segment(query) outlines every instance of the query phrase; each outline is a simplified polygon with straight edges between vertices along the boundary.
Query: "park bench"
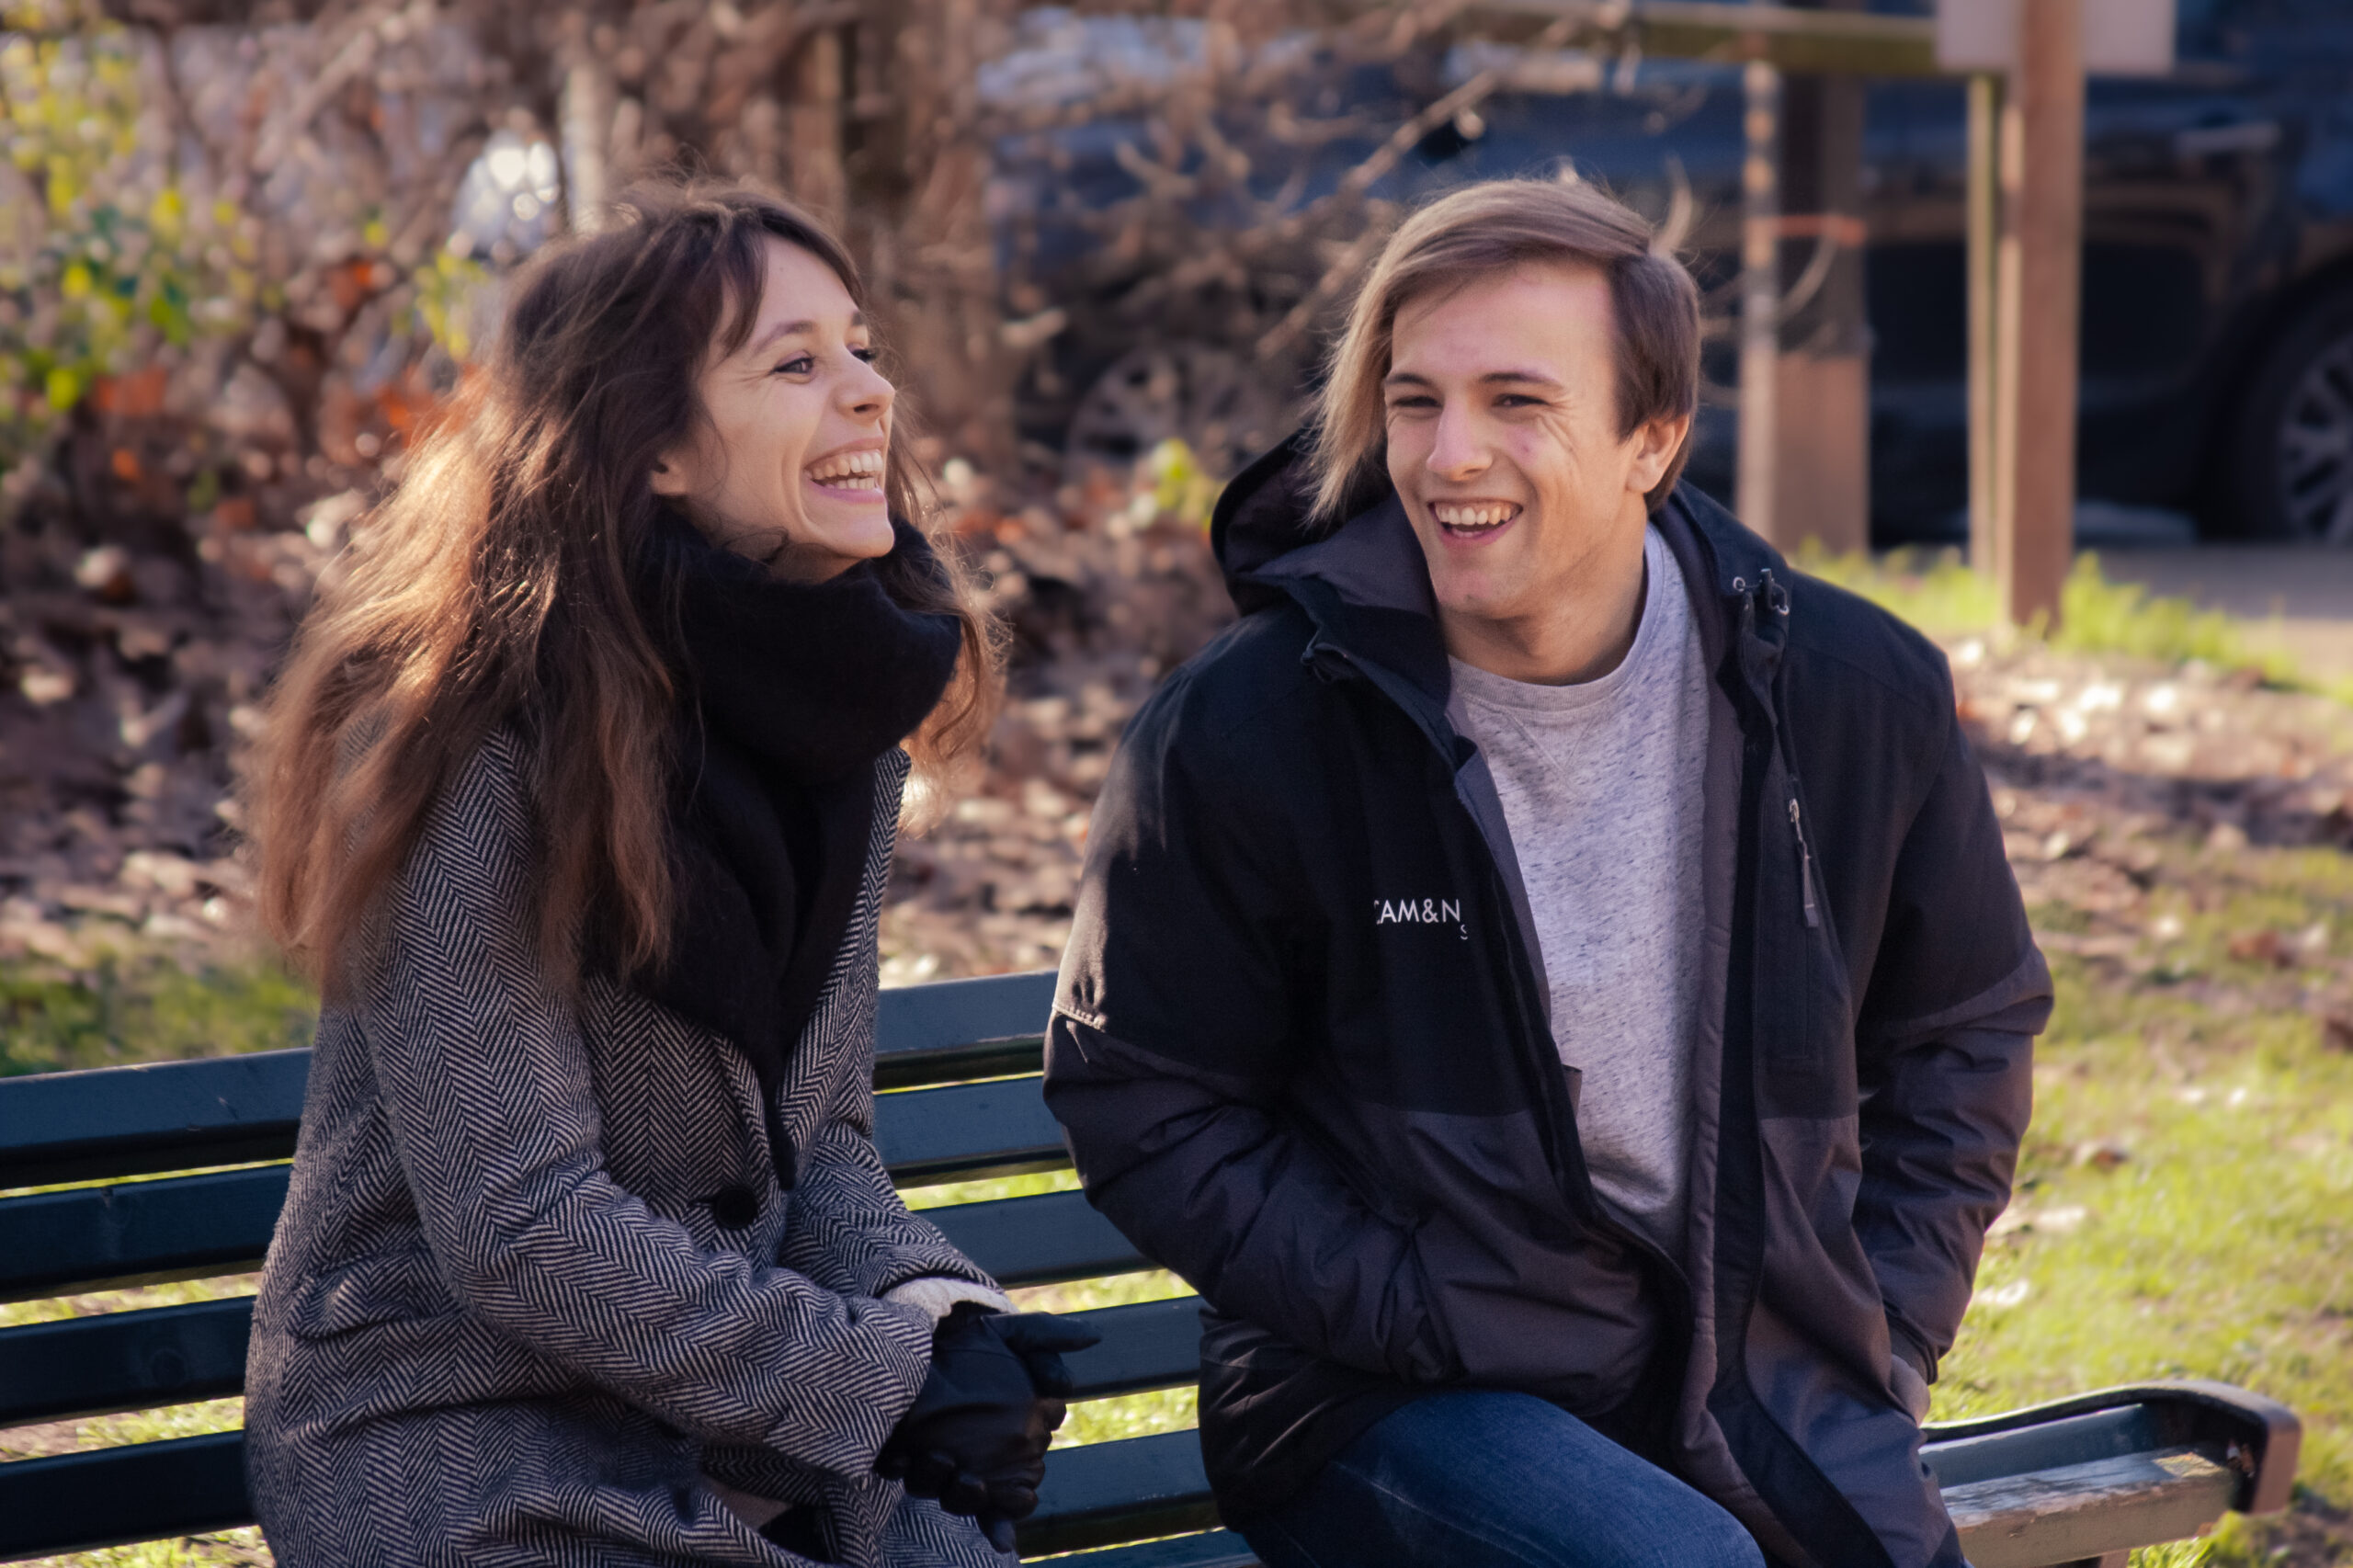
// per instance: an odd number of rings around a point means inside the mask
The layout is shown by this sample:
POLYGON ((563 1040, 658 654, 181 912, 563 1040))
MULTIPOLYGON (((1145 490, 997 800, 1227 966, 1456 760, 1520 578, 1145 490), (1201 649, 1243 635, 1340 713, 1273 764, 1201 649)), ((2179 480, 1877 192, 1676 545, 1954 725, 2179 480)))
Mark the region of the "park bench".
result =
MULTIPOLYGON (((259 1266, 288 1186, 286 1160, 294 1149, 309 1052, 290 1051, 0 1080, 0 1191, 99 1183, 0 1199, 0 1300, 21 1301, 251 1271, 259 1266)), ((2287 1504, 2301 1432, 2295 1416, 2278 1403, 2222 1384, 2178 1381, 2109 1391, 1984 1420, 1932 1427, 1927 1455, 1976 1568, 2097 1563, 2121 1568, 2127 1548, 2193 1536, 2231 1510, 2270 1512, 2287 1504)), ((1068 1158, 1036 1079, 1053 976, 1031 973, 885 991, 878 1022, 877 1141, 895 1177, 904 1187, 1057 1170, 1068 1158)), ((242 1387, 251 1305, 248 1298, 96 1315, 0 1330, 0 1428, 233 1396, 242 1387)), ((231 1432, 0 1463, 0 1562, 250 1524, 241 1433, 231 1432)), ((1040 1510, 1020 1529, 1025 1556, 1086 1551, 1087 1568, 1244 1568, 1254 1561, 1240 1538, 1218 1528, 1194 1433, 1186 1431, 1067 1448, 1053 1455, 1040 1510)), ((928 1210, 946 1233, 1009 1288, 1113 1276, 1149 1266, 1074 1190, 928 1210)), ((1103 1343, 1071 1358, 1083 1400, 1190 1384, 1197 1377, 1199 1318, 1188 1297, 1087 1312, 1103 1343)))

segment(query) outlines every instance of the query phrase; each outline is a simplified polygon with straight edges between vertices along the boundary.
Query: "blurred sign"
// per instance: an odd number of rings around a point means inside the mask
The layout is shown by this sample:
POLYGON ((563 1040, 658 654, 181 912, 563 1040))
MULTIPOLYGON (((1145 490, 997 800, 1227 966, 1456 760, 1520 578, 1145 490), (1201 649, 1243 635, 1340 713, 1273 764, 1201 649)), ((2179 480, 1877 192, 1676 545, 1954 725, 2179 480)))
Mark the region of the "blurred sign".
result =
MULTIPOLYGON (((2174 67, 2176 0, 2080 0, 2083 16, 2083 51, 2086 72, 2096 74, 2163 74, 2174 67)), ((2040 0, 1937 0, 1936 43, 1938 66, 1951 72, 2006 71, 2017 66, 2019 8, 2040 0)))

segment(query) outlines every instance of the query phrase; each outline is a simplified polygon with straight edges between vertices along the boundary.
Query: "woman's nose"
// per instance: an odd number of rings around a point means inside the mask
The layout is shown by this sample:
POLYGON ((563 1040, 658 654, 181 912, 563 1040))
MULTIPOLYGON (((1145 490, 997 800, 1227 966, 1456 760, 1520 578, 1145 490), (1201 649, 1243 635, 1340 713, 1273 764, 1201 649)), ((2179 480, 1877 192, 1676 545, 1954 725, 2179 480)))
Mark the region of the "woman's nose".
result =
POLYGON ((852 416, 867 419, 880 419, 890 412, 895 399, 895 387, 872 364, 862 361, 853 361, 855 369, 844 379, 840 394, 842 409, 852 416))

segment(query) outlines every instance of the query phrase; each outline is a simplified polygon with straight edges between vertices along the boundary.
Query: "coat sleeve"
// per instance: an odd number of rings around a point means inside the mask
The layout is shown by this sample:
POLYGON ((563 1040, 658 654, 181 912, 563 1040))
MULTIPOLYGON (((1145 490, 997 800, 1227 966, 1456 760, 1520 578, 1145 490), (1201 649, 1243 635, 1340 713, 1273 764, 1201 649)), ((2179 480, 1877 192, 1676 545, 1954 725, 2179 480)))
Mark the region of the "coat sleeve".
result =
POLYGON ((875 1096, 863 1071, 843 1073, 829 1111, 800 1155, 798 1182, 791 1195, 792 1219, 779 1261, 838 1290, 859 1296, 878 1297, 908 1281, 924 1278, 955 1279, 995 1290, 991 1277, 955 1248, 933 1224, 909 1210, 892 1184, 873 1138, 875 1096))
POLYGON ((1296 1042, 1316 1025, 1302 1003, 1313 921, 1286 911, 1285 835, 1251 805, 1247 770, 1224 766, 1209 740, 1172 738, 1170 713, 1182 689, 1172 682, 1124 739, 1090 828, 1090 848, 1047 1041, 1045 1089, 1091 1201, 1148 1257, 1180 1275, 1220 1312, 1256 1323, 1305 1351, 1359 1369, 1415 1382, 1439 1381, 1461 1370, 1437 1313, 1415 1233, 1374 1213, 1284 1110, 1296 1042))
POLYGON ((617 1184, 605 1167, 592 1066, 574 1010, 547 984, 529 928, 531 824, 509 741, 494 736, 446 790, 404 872, 373 920, 358 1007, 383 1106, 428 1246, 440 1273, 469 1312, 577 1375, 708 1441, 758 1446, 849 1477, 861 1477, 927 1373, 931 1324, 920 1311, 828 1290, 801 1274, 698 1245, 689 1233, 617 1184))
POLYGON ((2051 976, 2033 940, 1983 777, 1958 722, 1948 722, 1941 765, 1899 851, 1889 915, 1858 1030, 1863 1172, 1856 1207, 1856 1224, 1878 1278, 1895 1346, 1915 1372, 1931 1381, 1968 1305, 1986 1231, 2009 1199, 2018 1154, 2030 1112, 2032 1047, 2052 1009, 2051 976))

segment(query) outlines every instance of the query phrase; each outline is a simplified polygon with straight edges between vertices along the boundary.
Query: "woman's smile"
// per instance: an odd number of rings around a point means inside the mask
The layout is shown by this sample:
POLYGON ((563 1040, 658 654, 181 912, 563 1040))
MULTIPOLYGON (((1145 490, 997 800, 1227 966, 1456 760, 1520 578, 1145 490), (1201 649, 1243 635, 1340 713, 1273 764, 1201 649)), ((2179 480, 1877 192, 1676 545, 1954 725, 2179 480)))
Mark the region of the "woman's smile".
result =
POLYGON ((884 498, 882 484, 886 459, 881 444, 862 445, 832 452, 808 464, 803 472, 808 483, 829 497, 846 502, 881 504, 884 498))

